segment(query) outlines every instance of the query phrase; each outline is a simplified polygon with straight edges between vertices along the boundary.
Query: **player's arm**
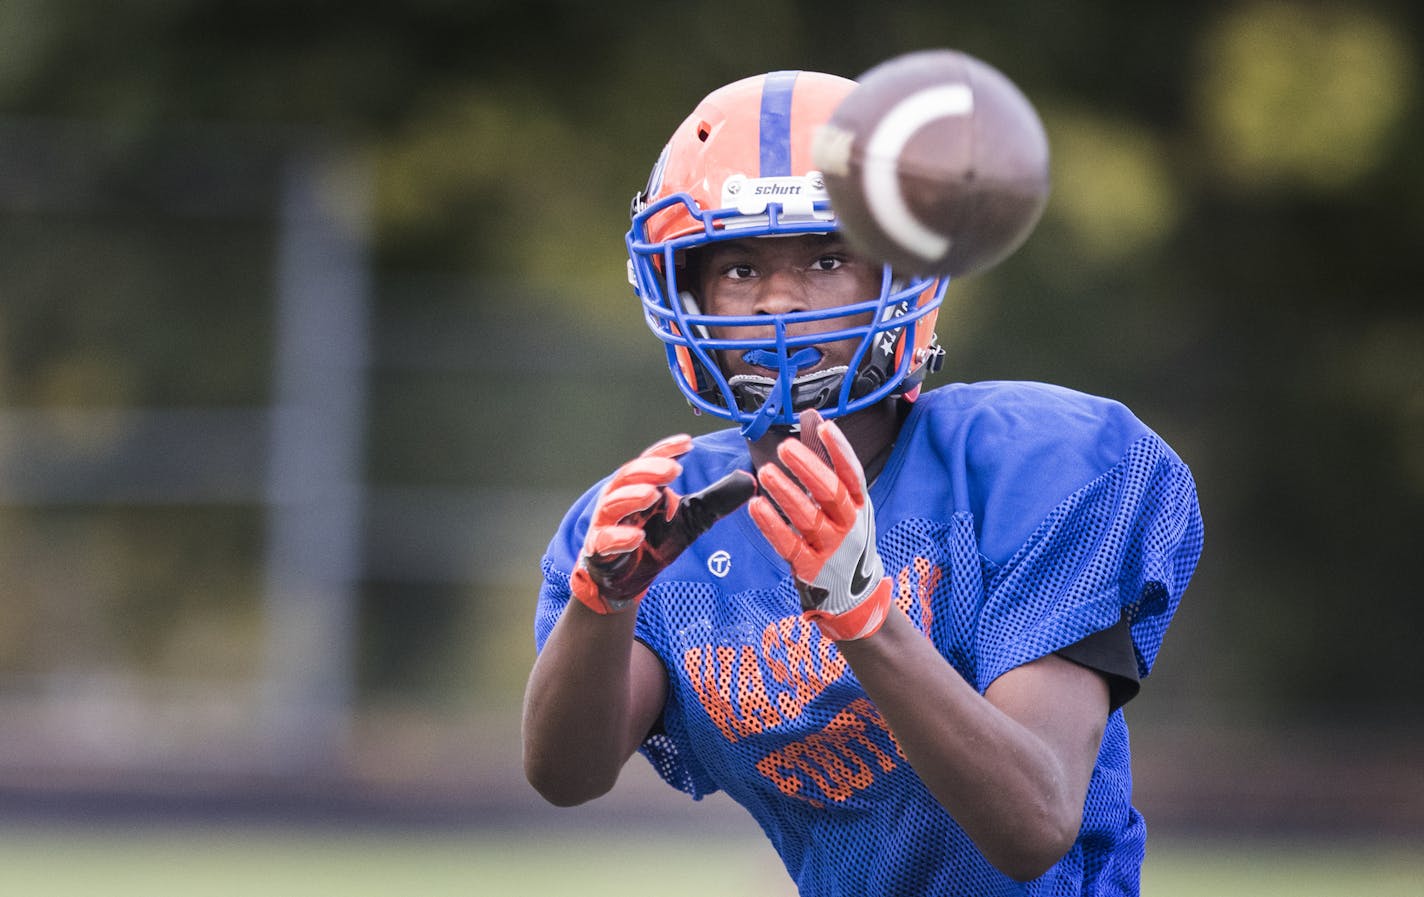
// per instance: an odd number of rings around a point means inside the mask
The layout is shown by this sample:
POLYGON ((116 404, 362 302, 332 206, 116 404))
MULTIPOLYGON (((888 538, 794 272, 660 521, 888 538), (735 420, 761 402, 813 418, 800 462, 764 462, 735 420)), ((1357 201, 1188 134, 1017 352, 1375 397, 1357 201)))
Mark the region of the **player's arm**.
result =
POLYGON ((753 476, 737 471, 692 495, 680 496, 669 487, 682 470, 676 459, 691 449, 691 437, 681 435, 662 440, 614 473, 597 500, 570 587, 572 597, 534 664, 526 691, 523 721, 524 762, 527 779, 551 803, 566 806, 585 802, 610 791, 625 763, 655 724, 667 695, 666 672, 653 652, 633 639, 638 605, 656 576, 702 533, 745 502, 756 490, 753 476))
POLYGON ((1109 708, 1108 684, 1098 673, 1051 655, 1004 674, 981 697, 891 602, 891 587, 875 548, 874 518, 859 461, 838 428, 809 411, 802 416, 801 440, 787 440, 776 448, 783 467, 765 465, 759 473, 764 495, 754 498, 749 509, 762 532, 793 569, 805 613, 839 649, 886 720, 919 777, 997 868, 1020 881, 1036 878, 1059 860, 1074 842, 1109 708))
POLYGON ((536 660, 526 690, 523 720, 524 765, 527 779, 546 800, 558 806, 573 806, 603 795, 611 789, 624 765, 654 726, 665 702, 667 679, 661 663, 651 650, 633 639, 634 613, 600 615, 577 601, 570 601, 536 660))
POLYGON ((1099 673, 1052 654, 1005 673, 982 696, 960 676, 904 614, 892 607, 883 626, 868 638, 837 642, 839 649, 886 720, 918 776, 967 833, 987 859, 1007 875, 1024 882, 1042 875, 1072 847, 1081 826, 1082 811, 1109 710, 1108 684, 1099 673))

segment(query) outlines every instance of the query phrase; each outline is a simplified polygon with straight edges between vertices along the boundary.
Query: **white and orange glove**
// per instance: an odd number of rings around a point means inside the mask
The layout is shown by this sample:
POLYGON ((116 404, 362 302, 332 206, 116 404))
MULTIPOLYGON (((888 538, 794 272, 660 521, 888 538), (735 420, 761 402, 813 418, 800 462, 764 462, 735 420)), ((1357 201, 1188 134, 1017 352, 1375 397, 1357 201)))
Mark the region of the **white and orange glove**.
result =
POLYGON ((680 496, 668 486, 683 470, 676 459, 692 448, 692 437, 684 434, 664 438, 616 471, 599 496, 571 583, 573 597, 599 614, 618 613, 635 607, 646 593, 653 579, 712 525, 744 504, 756 491, 756 479, 748 472, 737 470, 693 495, 680 496))
POLYGON ((767 464, 758 472, 762 494, 750 500, 749 513, 775 550, 791 564, 805 618, 816 623, 827 638, 839 641, 864 638, 876 632, 888 616, 892 590, 876 546, 874 516, 861 464, 842 432, 813 409, 801 412, 801 440, 787 439, 777 447, 778 458, 795 479, 775 464, 767 464))

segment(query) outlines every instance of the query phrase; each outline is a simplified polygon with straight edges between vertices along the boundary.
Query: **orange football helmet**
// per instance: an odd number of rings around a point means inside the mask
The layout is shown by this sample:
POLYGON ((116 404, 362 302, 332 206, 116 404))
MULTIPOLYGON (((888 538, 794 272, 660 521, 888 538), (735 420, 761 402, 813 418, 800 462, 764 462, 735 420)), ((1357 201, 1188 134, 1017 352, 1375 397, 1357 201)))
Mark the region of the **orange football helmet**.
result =
POLYGON ((711 92, 673 134, 650 175, 646 188, 633 199, 631 227, 626 237, 630 280, 644 307, 646 323, 665 344, 671 375, 694 409, 735 421, 750 440, 760 438, 771 425, 795 426, 799 410, 814 406, 828 419, 852 413, 894 394, 914 399, 927 372, 938 368, 942 355, 933 330, 948 278, 899 278, 885 265, 879 295, 834 309, 739 317, 701 314, 692 291, 678 283, 688 253, 719 240, 838 231, 839 225, 810 152, 815 133, 857 82, 816 72, 781 71, 746 78, 711 92), (797 375, 800 368, 814 365, 819 353, 806 351, 817 343, 860 339, 851 366, 797 375), (769 376, 727 378, 715 358, 718 351, 737 350, 769 376), (797 323, 844 319, 844 328, 797 336, 790 334, 797 323), (765 334, 770 326, 775 335, 740 338, 737 329, 765 334))

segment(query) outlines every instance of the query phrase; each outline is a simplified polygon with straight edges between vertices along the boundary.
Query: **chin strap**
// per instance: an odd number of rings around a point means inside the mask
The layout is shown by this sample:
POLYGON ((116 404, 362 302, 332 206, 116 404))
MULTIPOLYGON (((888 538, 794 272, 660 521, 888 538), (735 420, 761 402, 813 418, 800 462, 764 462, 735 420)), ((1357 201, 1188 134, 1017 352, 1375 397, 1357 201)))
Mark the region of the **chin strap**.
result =
POLYGON ((741 433, 748 441, 757 441, 765 434, 777 417, 780 409, 780 391, 773 391, 772 395, 768 397, 756 415, 741 428, 741 433))

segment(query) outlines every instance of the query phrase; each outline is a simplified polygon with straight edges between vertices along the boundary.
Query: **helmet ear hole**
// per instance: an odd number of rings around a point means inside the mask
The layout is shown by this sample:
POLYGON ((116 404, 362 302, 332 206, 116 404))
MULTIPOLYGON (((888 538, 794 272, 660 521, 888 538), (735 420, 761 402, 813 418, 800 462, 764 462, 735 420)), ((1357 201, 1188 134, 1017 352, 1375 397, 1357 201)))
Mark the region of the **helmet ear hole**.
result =
POLYGON ((716 378, 712 377, 703 364, 685 347, 678 346, 675 351, 679 368, 682 375, 697 395, 709 401, 713 401, 718 395, 718 390, 716 378))
MULTIPOLYGON (((699 396, 710 399, 717 394, 716 379, 687 347, 678 347, 678 358, 683 374, 699 396)), ((679 293, 679 299, 686 314, 696 316, 702 314, 693 292, 682 289, 679 293)), ((704 324, 690 324, 694 338, 705 340, 711 338, 710 332, 704 324)))

